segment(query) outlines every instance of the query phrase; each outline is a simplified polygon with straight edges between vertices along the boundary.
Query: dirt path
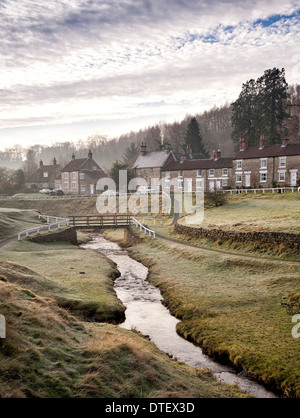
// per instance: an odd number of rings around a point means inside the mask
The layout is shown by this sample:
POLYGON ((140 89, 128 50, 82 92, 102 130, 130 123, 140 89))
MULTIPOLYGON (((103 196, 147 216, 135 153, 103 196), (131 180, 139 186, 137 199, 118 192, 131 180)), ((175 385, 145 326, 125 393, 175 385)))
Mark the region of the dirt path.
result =
POLYGON ((10 238, 1 242, 0 243, 0 248, 3 247, 11 242, 15 240, 17 240, 18 237, 16 236, 11 238, 10 238))
POLYGON ((215 253, 232 256, 235 256, 243 258, 248 258, 258 260, 265 260, 273 262, 297 263, 298 263, 299 265, 300 261, 292 260, 287 260, 275 258, 262 257, 253 255, 247 255, 231 252, 203 247, 195 245, 182 242, 174 239, 168 238, 158 233, 156 233, 156 237, 171 242, 185 246, 215 253))

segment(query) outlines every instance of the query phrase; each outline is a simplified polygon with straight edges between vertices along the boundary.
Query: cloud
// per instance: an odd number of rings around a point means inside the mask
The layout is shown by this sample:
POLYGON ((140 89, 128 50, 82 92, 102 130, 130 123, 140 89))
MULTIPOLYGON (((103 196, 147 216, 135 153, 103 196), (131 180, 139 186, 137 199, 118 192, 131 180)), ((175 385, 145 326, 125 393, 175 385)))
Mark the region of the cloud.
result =
POLYGON ((299 78, 297 57, 300 31, 299 6, 296 1, 236 1, 232 0, 212 1, 169 0, 164 2, 156 0, 95 1, 91 0, 56 0, 38 3, 34 0, 7 0, 1 2, 0 12, 1 26, 0 64, 0 126, 7 129, 38 124, 79 123, 94 119, 100 120, 130 119, 134 116, 144 121, 147 114, 171 118, 206 109, 215 104, 220 105, 235 98, 243 82, 261 75, 265 69, 277 66, 286 68, 288 81, 296 82, 299 78))

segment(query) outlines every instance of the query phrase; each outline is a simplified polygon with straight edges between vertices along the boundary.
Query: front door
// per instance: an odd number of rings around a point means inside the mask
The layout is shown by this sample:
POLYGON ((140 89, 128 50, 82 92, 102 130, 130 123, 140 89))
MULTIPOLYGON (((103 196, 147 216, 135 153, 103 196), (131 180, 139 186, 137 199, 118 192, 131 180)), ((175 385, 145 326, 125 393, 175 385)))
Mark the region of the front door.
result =
POLYGON ((221 189, 221 182, 222 181, 218 180, 216 182, 216 189, 219 190, 221 189))
POLYGON ((212 192, 215 190, 215 182, 213 181, 209 181, 209 191, 212 192))
POLYGON ((245 187, 247 187, 247 188, 251 186, 251 177, 250 173, 246 173, 245 176, 245 187))
POLYGON ((291 171, 290 174, 290 185, 291 187, 295 187, 297 184, 297 172, 295 171, 291 171))

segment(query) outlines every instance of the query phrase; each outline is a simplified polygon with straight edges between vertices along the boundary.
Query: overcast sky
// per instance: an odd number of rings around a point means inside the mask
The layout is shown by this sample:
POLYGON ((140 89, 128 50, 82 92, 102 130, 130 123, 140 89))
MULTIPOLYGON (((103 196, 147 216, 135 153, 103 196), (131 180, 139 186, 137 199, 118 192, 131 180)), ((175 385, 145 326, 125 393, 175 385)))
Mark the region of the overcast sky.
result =
POLYGON ((168 121, 181 120, 187 113, 194 114, 236 99, 243 83, 249 79, 260 77, 267 68, 285 67, 287 80, 290 84, 300 82, 300 1, 284 0, 253 1, 215 0, 51 0, 42 2, 37 0, 0 0, 0 149, 19 143, 25 146, 37 143, 44 144, 59 141, 85 139, 94 133, 112 136, 145 127, 161 120, 168 121))

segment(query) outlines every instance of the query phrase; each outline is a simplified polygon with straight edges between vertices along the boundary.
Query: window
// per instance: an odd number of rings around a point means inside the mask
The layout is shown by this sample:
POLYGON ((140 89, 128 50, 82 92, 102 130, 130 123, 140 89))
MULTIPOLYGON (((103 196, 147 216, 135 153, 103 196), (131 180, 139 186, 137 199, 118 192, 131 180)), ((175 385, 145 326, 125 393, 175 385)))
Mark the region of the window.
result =
POLYGON ((140 176, 141 176, 141 169, 137 169, 137 175, 140 176))
POLYGON ((72 184, 72 188, 75 189, 76 189, 76 183, 74 181, 72 184))
POLYGON ((222 182, 222 187, 227 187, 228 185, 228 180, 227 179, 223 179, 222 182))
POLYGON ((197 171, 197 176, 202 177, 202 171, 203 170, 199 169, 197 171))
POLYGON ((68 189, 68 183, 64 183, 65 190, 66 189, 68 189))
POLYGON ((64 179, 68 179, 68 173, 64 173, 64 179))
POLYGON ((81 186, 81 191, 84 192, 86 191, 86 186, 84 185, 81 186))
POLYGON ((197 178, 196 181, 196 188, 198 189, 202 189, 203 187, 203 179, 199 178, 197 178))
POLYGON ((170 173, 168 170, 165 175, 166 178, 170 178, 170 173))
POLYGON ((261 168, 267 168, 267 159, 261 159, 261 168))
POLYGON ((84 173, 80 173, 80 180, 84 180, 85 176, 84 178, 84 173))
POLYGON ((215 173, 215 170, 214 169, 210 169, 209 172, 209 177, 214 177, 215 173))
POLYGON ((150 168, 150 175, 153 175, 154 171, 153 168, 150 168))
POLYGON ((242 183, 242 174, 236 174, 236 183, 242 183))
POLYGON ((183 189, 183 180, 178 180, 178 187, 179 189, 183 189))
POLYGON ((75 179, 76 179, 76 172, 72 173, 72 178, 75 179))
POLYGON ((222 171, 222 176, 228 176, 228 169, 227 168, 223 168, 222 171))
POLYGON ((286 157, 281 157, 279 163, 279 167, 281 168, 285 168, 286 166, 286 157))
POLYGON ((262 172, 261 174, 260 172, 260 182, 263 183, 267 182, 267 174, 266 172, 262 172))
POLYGON ((181 170, 179 171, 178 172, 178 177, 183 177, 183 171, 181 170))
POLYGON ((236 168, 239 170, 242 169, 242 160, 237 160, 236 164, 236 168))
POLYGON ((48 172, 44 172, 43 175, 44 178, 48 178, 48 172))
POLYGON ((168 189, 170 189, 170 181, 171 180, 167 179, 165 181, 165 187, 168 189))
POLYGON ((279 182, 285 182, 285 172, 279 172, 279 182))

